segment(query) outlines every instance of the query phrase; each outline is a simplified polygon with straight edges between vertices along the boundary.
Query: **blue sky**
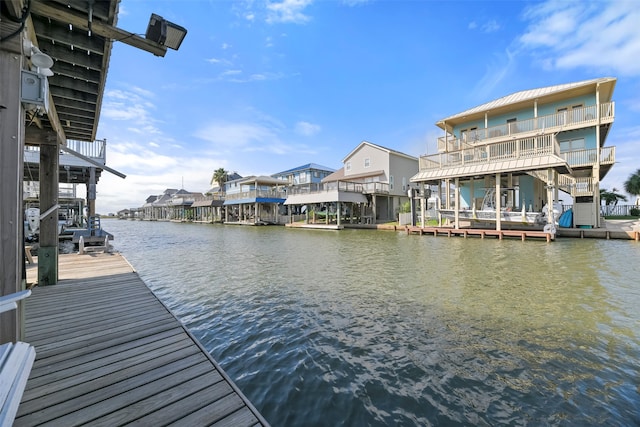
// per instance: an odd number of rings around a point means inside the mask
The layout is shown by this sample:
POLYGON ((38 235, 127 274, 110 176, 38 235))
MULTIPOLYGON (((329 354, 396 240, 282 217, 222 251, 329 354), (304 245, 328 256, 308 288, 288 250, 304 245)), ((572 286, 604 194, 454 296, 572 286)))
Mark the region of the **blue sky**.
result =
POLYGON ((121 0, 118 28, 143 35, 152 12, 189 30, 179 51, 169 50, 163 59, 121 43, 114 42, 97 137, 107 139, 107 165, 128 175, 124 180, 104 172, 98 184, 97 212, 104 214, 142 205, 146 197, 172 187, 201 192, 208 191, 213 170, 221 167, 244 176, 271 174, 312 162, 338 169, 343 158, 364 139, 414 156, 433 154, 441 131, 434 125, 438 120, 513 92, 600 77, 618 77, 615 93, 616 119, 606 145, 615 145, 617 162, 602 186, 622 190, 625 179, 640 166, 640 9, 636 1, 542 1, 497 1, 309 0, 163 1, 121 0))

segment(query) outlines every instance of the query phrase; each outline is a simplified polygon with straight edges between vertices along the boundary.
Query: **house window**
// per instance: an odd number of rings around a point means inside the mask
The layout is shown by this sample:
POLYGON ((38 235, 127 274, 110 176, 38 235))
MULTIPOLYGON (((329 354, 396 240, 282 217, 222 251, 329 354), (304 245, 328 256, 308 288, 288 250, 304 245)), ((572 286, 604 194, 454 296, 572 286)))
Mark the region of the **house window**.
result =
POLYGON ((564 124, 583 121, 585 112, 582 104, 576 104, 569 107, 563 107, 556 109, 559 116, 559 124, 564 124))
POLYGON ((472 127, 468 129, 464 129, 460 130, 460 139, 465 142, 470 141, 477 141, 479 136, 477 131, 477 127, 472 127))
POLYGON ((518 132, 517 123, 516 125, 517 119, 518 118, 510 118, 512 119, 507 119, 506 124, 507 122, 507 128, 508 134, 510 134, 518 132))
POLYGON ((583 150, 586 148, 585 139, 583 138, 574 139, 565 141, 559 141, 560 148, 560 152, 563 153, 572 151, 583 150))
POLYGON ((389 182, 390 190, 393 190, 394 188, 394 177, 392 176, 389 177, 389 182))
POLYGON ((365 158, 364 161, 364 167, 366 168, 370 167, 370 158, 365 158))
POLYGON ((352 162, 348 161, 345 166, 345 170, 347 171, 351 171, 351 163, 352 162))
POLYGON ((407 189, 406 177, 403 177, 402 180, 402 191, 406 191, 407 189))

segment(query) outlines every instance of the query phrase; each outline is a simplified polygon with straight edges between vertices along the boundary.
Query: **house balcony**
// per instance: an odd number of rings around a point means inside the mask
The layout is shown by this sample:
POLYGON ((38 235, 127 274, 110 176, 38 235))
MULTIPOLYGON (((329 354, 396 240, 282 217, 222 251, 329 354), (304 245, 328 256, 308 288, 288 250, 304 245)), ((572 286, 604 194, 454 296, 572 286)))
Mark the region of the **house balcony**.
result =
MULTIPOLYGON (((66 147, 90 159, 103 165, 106 165, 106 140, 97 140, 93 142, 67 140, 66 147)), ((63 167, 66 166, 92 166, 92 164, 82 159, 64 151, 61 151, 59 157, 59 165, 63 167)), ((25 146, 24 151, 24 163, 39 164, 40 146, 25 146)))
POLYGON ((419 166, 420 172, 424 171, 464 166, 488 164, 494 162, 527 159, 551 155, 560 156, 559 144, 553 135, 546 135, 523 138, 470 147, 454 151, 422 156, 420 157, 419 166))
POLYGON ((474 130, 465 134, 463 138, 455 138, 450 135, 438 138, 438 152, 450 152, 507 139, 520 138, 532 135, 551 134, 562 131, 578 129, 599 124, 609 125, 614 122, 615 110, 615 102, 599 104, 599 121, 598 117, 598 105, 587 106, 557 113, 509 123, 487 128, 474 130))
POLYGON ((278 190, 251 190, 234 193, 226 193, 225 198, 227 202, 235 200, 264 199, 286 199, 287 195, 286 191, 278 190))
POLYGON ((363 183, 348 181, 332 181, 334 182, 318 183, 313 183, 305 185, 297 185, 288 188, 288 195, 310 194, 319 193, 333 192, 337 191, 358 193, 365 194, 389 194, 390 186, 388 183, 378 182, 371 182, 363 183))

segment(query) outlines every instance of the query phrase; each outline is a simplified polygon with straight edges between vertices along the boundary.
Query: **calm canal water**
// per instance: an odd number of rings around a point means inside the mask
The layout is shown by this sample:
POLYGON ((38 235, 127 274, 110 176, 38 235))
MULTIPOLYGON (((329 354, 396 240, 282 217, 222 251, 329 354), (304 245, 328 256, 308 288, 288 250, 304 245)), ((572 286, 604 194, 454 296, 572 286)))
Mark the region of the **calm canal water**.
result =
POLYGON ((114 245, 135 267, 142 278, 198 338, 273 426, 293 426, 566 425, 640 425, 640 279, 640 245, 632 241, 561 239, 553 243, 531 241, 408 236, 404 232, 291 230, 280 227, 254 227, 105 220, 102 227, 115 235, 114 245))

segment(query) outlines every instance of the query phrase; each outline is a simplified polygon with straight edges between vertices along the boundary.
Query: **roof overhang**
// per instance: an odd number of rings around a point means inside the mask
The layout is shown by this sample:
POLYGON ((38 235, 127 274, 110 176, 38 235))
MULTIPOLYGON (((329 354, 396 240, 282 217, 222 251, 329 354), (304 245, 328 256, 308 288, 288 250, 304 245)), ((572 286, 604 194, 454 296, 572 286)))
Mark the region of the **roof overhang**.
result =
POLYGON ((529 158, 494 162, 482 164, 464 165, 438 169, 433 169, 421 171, 410 179, 411 182, 430 182, 445 179, 471 177, 487 175, 493 175, 497 173, 515 173, 513 172, 525 173, 529 171, 542 170, 552 168, 563 174, 571 173, 571 169, 565 160, 555 155, 547 155, 533 158, 529 158))
POLYGON ((536 103, 541 104, 551 103, 581 96, 599 93, 600 102, 608 102, 612 100, 614 90, 617 79, 610 77, 600 78, 522 91, 511 94, 472 108, 448 117, 437 122, 437 126, 444 130, 451 131, 456 125, 477 120, 484 120, 485 114, 496 116, 531 107, 536 103))

